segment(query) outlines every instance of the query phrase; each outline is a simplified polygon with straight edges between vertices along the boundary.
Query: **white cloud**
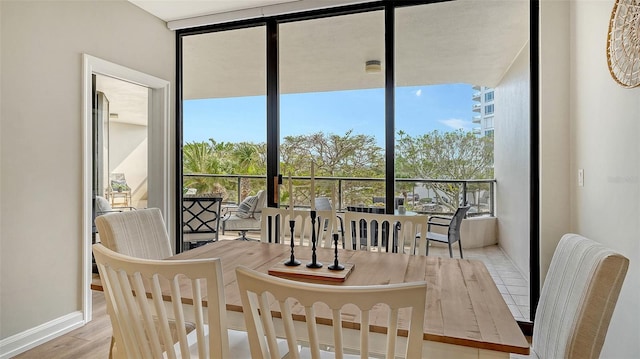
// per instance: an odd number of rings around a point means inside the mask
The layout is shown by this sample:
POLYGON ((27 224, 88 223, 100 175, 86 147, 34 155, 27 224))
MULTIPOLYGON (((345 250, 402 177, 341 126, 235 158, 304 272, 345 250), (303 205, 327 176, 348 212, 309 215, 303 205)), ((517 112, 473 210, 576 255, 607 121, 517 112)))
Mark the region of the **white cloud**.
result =
POLYGON ((473 129, 473 124, 472 122, 459 119, 448 119, 446 120, 439 120, 439 122, 447 126, 457 130, 460 129, 464 129, 462 130, 468 131, 473 129))
POLYGON ((421 96, 422 90, 420 89, 418 89, 415 93, 416 96, 419 97, 421 96))

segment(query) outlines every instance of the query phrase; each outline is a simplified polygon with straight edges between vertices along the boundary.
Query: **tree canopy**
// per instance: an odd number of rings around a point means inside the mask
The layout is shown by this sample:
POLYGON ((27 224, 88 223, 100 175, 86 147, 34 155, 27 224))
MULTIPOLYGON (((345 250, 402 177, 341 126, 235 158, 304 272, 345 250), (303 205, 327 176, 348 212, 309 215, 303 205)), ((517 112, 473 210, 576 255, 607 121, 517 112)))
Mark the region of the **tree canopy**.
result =
MULTIPOLYGON (((435 131, 421 135, 412 136, 401 130, 396 136, 395 161, 396 178, 442 179, 489 179, 493 177, 493 137, 479 137, 470 132, 460 130, 451 132, 435 131)), ((322 132, 284 137, 280 147, 280 172, 285 176, 310 176, 311 161, 315 161, 315 176, 371 178, 385 178, 384 149, 378 146, 373 135, 355 134, 350 130, 343 135, 322 132)), ((221 174, 266 175, 266 144, 245 142, 233 143, 217 142, 212 138, 207 142, 194 142, 185 144, 183 148, 183 174, 221 174)), ((197 188, 199 192, 226 192, 226 188, 234 188, 235 184, 230 180, 192 176, 184 178, 184 186, 197 188)), ((350 200, 356 202, 363 198, 369 198, 374 193, 383 191, 384 183, 378 182, 345 181, 342 192, 350 193, 350 200)), ((438 196, 443 195, 449 197, 450 203, 455 203, 459 188, 441 183, 428 185, 438 196)), ((243 198, 263 186, 247 178, 241 180, 241 193, 243 198)), ((333 184, 318 182, 318 192, 330 193, 329 187, 333 184)))

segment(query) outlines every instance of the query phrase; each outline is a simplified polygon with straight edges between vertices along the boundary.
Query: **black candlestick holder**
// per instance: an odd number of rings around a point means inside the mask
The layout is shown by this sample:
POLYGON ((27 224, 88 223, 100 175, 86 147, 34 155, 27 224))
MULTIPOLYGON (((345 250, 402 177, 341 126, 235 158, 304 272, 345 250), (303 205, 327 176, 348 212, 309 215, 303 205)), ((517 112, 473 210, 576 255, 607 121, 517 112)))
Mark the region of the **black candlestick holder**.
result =
POLYGON ((312 234, 311 232, 312 255, 311 262, 307 263, 307 268, 321 268, 324 264, 317 262, 316 253, 317 233, 316 224, 316 210, 310 211, 311 222, 312 234))
POLYGON ((332 265, 328 266, 328 269, 331 270, 340 271, 345 269, 345 267, 338 262, 338 234, 333 234, 334 248, 334 262, 332 265))
POLYGON ((295 259, 294 252, 294 236, 295 220, 291 219, 289 222, 291 234, 290 241, 291 252, 290 256, 290 260, 284 263, 284 265, 289 266, 297 266, 301 264, 301 262, 295 259))

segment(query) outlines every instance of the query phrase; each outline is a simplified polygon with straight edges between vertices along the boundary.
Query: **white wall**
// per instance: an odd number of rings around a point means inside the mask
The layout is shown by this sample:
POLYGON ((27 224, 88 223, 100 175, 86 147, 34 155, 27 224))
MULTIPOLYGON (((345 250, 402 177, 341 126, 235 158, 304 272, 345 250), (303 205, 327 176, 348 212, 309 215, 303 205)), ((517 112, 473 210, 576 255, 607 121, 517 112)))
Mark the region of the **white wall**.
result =
POLYGON ((542 0, 540 8, 540 51, 539 82, 540 102, 539 106, 540 116, 540 147, 539 151, 540 159, 540 253, 541 285, 543 282, 553 253, 562 235, 570 231, 570 215, 571 181, 577 177, 570 175, 570 153, 571 143, 569 113, 570 113, 569 98, 570 53, 569 20, 570 8, 568 0, 542 0))
POLYGON ((494 158, 495 176, 497 184, 496 214, 497 218, 499 245, 524 276, 529 280, 530 197, 529 185, 530 173, 530 111, 529 64, 530 48, 528 43, 514 61, 500 83, 495 90, 495 103, 496 109, 494 125, 495 130, 494 145, 494 158))
POLYGON ((570 1, 541 1, 541 154, 542 158, 541 251, 541 271, 544 278, 554 249, 562 233, 570 231, 578 233, 618 250, 630 259, 630 266, 609 329, 601 358, 637 358, 640 348, 640 316, 637 311, 640 300, 640 210, 639 206, 640 184, 639 180, 640 162, 640 88, 625 89, 617 85, 609 74, 606 61, 606 37, 613 0, 575 0, 570 1), (584 169, 585 175, 584 187, 577 187, 577 169, 584 169))
POLYGON ((132 192, 132 207, 139 207, 138 202, 142 199, 147 199, 148 155, 148 127, 139 125, 115 122, 110 122, 110 134, 109 167, 111 173, 123 173, 132 192))
POLYGON ((167 29, 165 23, 127 2, 119 1, 0 1, 1 31, 1 116, 0 169, 2 174, 0 210, 2 214, 0 228, 0 339, 5 339, 80 310, 82 305, 81 277, 82 269, 82 80, 82 54, 86 53, 175 83, 175 34, 167 29))
POLYGON ((640 315, 637 307, 640 302, 640 140, 640 88, 626 89, 616 84, 609 74, 605 53, 609 20, 614 1, 579 0, 571 3, 570 33, 571 39, 570 117, 572 130, 570 174, 576 174, 579 168, 584 169, 585 176, 584 187, 577 187, 577 176, 569 175, 572 195, 571 212, 572 230, 618 250, 630 259, 629 269, 603 350, 602 358, 637 358, 640 351, 640 315))

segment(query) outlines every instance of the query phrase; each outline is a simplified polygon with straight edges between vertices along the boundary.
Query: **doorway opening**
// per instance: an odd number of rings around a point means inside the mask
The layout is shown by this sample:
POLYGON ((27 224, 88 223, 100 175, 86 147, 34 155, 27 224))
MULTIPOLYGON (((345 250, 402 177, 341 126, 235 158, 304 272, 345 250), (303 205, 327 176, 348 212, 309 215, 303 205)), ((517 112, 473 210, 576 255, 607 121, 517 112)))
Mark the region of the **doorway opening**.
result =
MULTIPOLYGON (((165 217, 168 233, 172 233, 173 215, 169 212, 174 196, 172 183, 173 173, 170 164, 170 149, 172 145, 169 122, 170 82, 135 70, 84 54, 83 59, 83 224, 83 266, 82 273, 83 295, 83 319, 85 323, 91 320, 92 299, 90 287, 92 279, 92 262, 91 247, 94 236, 93 223, 96 196, 108 197, 114 207, 152 207, 159 208, 165 217), (116 110, 117 106, 114 100, 121 95, 119 91, 133 91, 131 86, 145 98, 145 126, 130 119, 125 122, 116 110), (100 98, 97 110, 101 108, 96 134, 100 135, 100 141, 95 141, 94 134, 94 97, 100 98), (133 169, 133 162, 139 163, 146 160, 146 176, 133 169), (97 95, 99 86, 102 86, 101 96, 97 95), (120 184, 123 178, 117 174, 124 174, 124 184, 120 184)), ((134 96, 130 92, 123 97, 130 99, 134 96)))

